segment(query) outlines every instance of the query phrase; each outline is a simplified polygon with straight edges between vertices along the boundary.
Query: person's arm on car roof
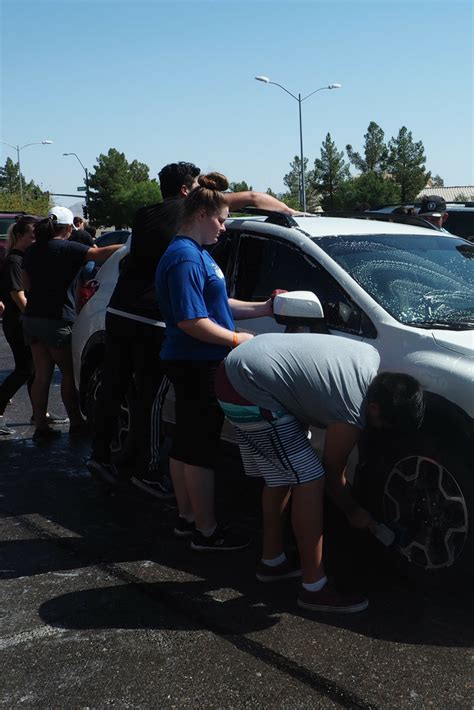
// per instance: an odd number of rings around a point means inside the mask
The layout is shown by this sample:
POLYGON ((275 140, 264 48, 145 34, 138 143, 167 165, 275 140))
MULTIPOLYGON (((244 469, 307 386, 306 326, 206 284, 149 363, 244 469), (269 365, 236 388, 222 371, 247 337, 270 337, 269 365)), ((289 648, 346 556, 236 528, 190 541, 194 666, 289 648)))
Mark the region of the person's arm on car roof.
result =
POLYGON ((117 251, 124 246, 121 244, 117 244, 104 247, 98 247, 94 246, 89 249, 86 255, 86 260, 89 261, 99 262, 100 263, 105 261, 117 251))
POLYGON ((224 193, 227 202, 230 210, 234 210, 241 209, 247 206, 251 206, 261 209, 283 212, 287 214, 297 214, 297 211, 291 208, 287 205, 271 195, 264 193, 252 191, 244 191, 242 192, 228 192, 224 193))
POLYGON ((360 528, 367 528, 374 525, 374 521, 371 515, 354 500, 345 475, 345 471, 348 459, 360 436, 360 430, 354 425, 343 422, 337 422, 327 425, 322 462, 326 473, 326 490, 334 502, 344 513, 353 527, 360 528))

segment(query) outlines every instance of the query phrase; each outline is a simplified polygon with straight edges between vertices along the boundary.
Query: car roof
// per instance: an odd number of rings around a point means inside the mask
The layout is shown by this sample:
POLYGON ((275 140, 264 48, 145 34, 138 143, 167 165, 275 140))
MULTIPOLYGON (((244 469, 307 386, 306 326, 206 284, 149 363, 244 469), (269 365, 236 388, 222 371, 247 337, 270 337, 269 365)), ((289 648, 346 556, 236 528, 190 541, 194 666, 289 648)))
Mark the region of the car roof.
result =
POLYGON ((294 216, 294 218, 300 228, 313 237, 346 235, 395 234, 416 234, 434 236, 434 230, 426 228, 411 225, 385 221, 381 222, 375 220, 361 219, 355 219, 339 217, 304 217, 294 216))
MULTIPOLYGON (((450 235, 432 229, 394 222, 338 217, 327 217, 318 215, 308 216, 293 215, 291 219, 295 222, 294 228, 297 227, 309 236, 313 238, 332 236, 352 236, 386 234, 415 235, 435 236, 439 235, 446 236, 450 235)), ((244 223, 246 227, 250 227, 250 222, 255 222, 269 224, 264 217, 251 218, 245 217, 231 219, 231 227, 237 226, 238 221, 244 223)))

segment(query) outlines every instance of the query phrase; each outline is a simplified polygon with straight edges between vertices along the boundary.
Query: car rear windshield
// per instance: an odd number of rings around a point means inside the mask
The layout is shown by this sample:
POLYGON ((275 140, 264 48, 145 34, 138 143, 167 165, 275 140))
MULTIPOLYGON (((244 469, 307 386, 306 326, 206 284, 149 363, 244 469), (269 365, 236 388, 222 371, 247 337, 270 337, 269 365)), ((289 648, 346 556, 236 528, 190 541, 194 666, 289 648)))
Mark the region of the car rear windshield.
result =
POLYGON ((342 267, 382 306, 394 317, 404 324, 421 327, 474 328, 474 245, 453 237, 420 235, 363 235, 356 237, 325 237, 314 240, 342 267))

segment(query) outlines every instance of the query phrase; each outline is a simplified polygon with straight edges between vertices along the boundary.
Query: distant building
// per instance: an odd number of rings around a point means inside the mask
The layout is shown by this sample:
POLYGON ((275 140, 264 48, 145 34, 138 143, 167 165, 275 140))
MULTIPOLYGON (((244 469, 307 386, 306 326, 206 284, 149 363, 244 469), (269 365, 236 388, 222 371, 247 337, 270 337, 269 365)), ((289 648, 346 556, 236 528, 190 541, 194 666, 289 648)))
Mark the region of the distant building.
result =
POLYGON ((415 200, 415 202, 421 201, 422 197, 426 195, 437 195, 444 198, 446 202, 467 201, 474 201, 474 185, 462 185, 460 186, 438 187, 427 187, 420 191, 415 200))

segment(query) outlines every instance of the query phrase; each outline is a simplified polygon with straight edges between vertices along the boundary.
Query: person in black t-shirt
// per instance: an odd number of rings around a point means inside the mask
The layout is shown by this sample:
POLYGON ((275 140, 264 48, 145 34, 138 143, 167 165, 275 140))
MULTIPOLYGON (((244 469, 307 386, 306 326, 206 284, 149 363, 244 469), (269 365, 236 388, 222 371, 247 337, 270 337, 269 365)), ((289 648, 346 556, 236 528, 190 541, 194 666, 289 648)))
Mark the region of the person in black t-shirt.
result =
POLYGON ((6 436, 15 433, 5 424, 4 413, 7 405, 12 396, 26 383, 30 394, 33 380, 34 370, 33 362, 30 348, 25 344, 23 336, 21 317, 25 309, 26 301, 22 280, 22 265, 25 252, 34 242, 35 237, 34 230, 35 218, 26 216, 20 218, 13 228, 11 235, 11 245, 2 268, 2 282, 1 295, 3 299, 5 308, 3 315, 3 328, 4 334, 13 354, 15 368, 3 381, 0 387, 0 436, 6 436))
POLYGON ((116 245, 99 249, 68 241, 72 228, 73 214, 68 208, 57 206, 50 211, 48 218, 36 224, 36 243, 28 249, 23 262, 23 282, 28 295, 23 322, 25 341, 31 347, 35 370, 35 375, 31 391, 34 420, 36 429, 33 438, 36 443, 42 443, 57 437, 61 433, 50 428, 46 417, 49 389, 55 364, 60 368, 62 376, 61 395, 70 420, 69 435, 79 435, 85 432, 85 423, 80 412, 78 398, 74 382, 70 341, 75 312, 71 285, 87 260, 103 262, 121 246, 116 245))
MULTIPOLYGON (((91 457, 87 464, 90 471, 111 484, 117 477, 117 470, 111 463, 111 444, 121 403, 133 380, 135 387, 132 417, 134 424, 123 463, 128 467, 133 464, 134 474, 132 481, 151 494, 161 497, 170 494, 151 471, 158 465, 160 436, 159 426, 151 433, 152 424, 160 421, 161 405, 167 390, 167 379, 163 377, 159 357, 164 334, 164 324, 155 298, 154 277, 159 260, 178 231, 181 221, 183 200, 196 185, 200 169, 191 163, 180 162, 165 165, 159 174, 163 202, 139 209, 134 216, 130 250, 126 265, 120 275, 107 309, 106 320, 106 345, 103 376, 97 408, 91 457)), ((224 194, 230 209, 239 209, 251 205, 264 209, 271 209, 292 214, 297 212, 270 195, 251 191, 224 194)))

